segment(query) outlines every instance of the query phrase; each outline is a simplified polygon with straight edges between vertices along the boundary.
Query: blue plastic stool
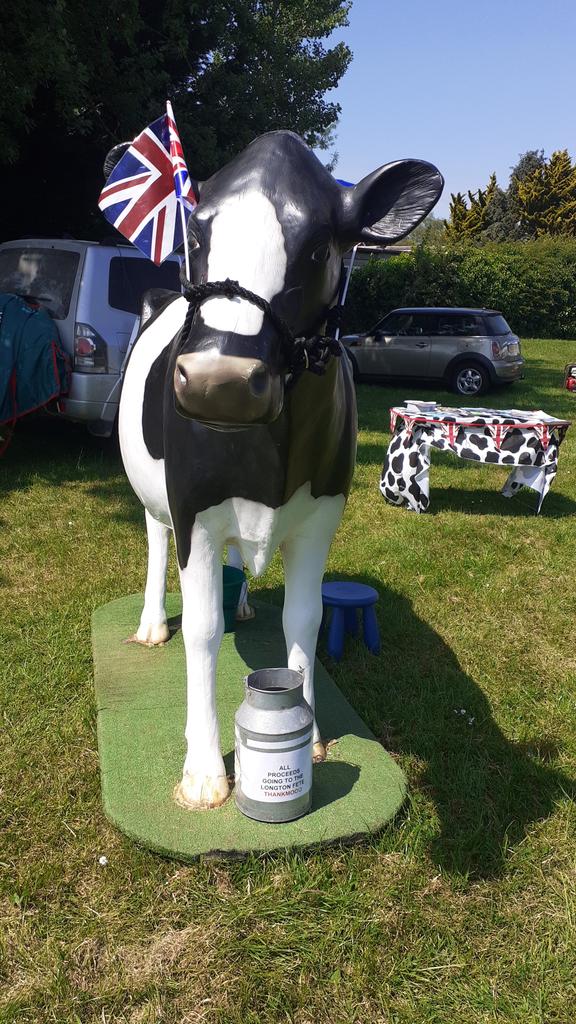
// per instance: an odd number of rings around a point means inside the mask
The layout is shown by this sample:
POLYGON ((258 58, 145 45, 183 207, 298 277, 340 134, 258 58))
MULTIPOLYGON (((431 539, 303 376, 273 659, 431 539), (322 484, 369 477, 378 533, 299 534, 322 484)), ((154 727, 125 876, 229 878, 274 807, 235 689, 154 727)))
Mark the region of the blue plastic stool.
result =
POLYGON ((339 662, 343 655, 345 634, 357 636, 358 632, 357 610, 361 608, 363 612, 363 639, 368 649, 375 654, 380 653, 380 640, 374 605, 378 599, 378 592, 370 586, 353 582, 330 582, 322 584, 322 595, 324 610, 331 607, 332 611, 328 634, 327 649, 330 657, 339 662))

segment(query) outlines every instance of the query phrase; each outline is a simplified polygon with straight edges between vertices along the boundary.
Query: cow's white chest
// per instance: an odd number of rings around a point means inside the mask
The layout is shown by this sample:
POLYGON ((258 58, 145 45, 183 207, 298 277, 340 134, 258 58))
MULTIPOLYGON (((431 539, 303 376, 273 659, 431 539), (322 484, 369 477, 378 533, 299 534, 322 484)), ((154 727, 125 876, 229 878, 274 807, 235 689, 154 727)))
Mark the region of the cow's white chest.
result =
POLYGON ((198 514, 194 528, 206 533, 217 542, 234 545, 240 552, 244 563, 255 577, 265 571, 274 553, 283 542, 298 533, 313 535, 316 530, 325 531, 325 523, 341 515, 345 502, 345 495, 312 497, 310 483, 304 483, 285 504, 276 509, 242 498, 231 498, 198 514))

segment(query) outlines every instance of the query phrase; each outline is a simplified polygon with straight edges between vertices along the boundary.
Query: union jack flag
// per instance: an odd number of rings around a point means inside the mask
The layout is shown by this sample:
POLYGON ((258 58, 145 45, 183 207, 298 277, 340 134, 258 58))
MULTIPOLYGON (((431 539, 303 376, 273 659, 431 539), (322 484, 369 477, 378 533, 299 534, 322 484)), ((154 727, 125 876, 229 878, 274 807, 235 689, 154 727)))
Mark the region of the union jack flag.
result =
POLYGON ((180 140, 170 104, 166 113, 143 130, 131 144, 114 168, 99 198, 98 205, 109 222, 156 264, 162 263, 183 241, 186 222, 197 201, 184 159, 180 140))
POLYGON ((166 116, 168 121, 170 149, 174 180, 174 187, 177 198, 188 213, 192 212, 197 203, 196 195, 193 189, 184 157, 182 146, 172 108, 171 103, 167 101, 167 111, 166 116))

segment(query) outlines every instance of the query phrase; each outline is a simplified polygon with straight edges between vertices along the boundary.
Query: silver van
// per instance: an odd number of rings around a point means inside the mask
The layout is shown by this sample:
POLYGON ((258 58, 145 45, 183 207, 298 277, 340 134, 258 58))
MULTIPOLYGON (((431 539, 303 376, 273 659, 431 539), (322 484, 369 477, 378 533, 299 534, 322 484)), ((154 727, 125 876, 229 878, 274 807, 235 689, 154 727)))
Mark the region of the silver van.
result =
POLYGON ((0 243, 0 292, 12 292, 35 300, 50 312, 57 325, 63 347, 70 357, 72 368, 70 393, 62 401, 62 415, 69 419, 84 422, 92 433, 107 437, 112 433, 117 414, 122 380, 121 373, 133 327, 139 317, 143 293, 151 288, 165 288, 180 292, 179 259, 174 255, 158 267, 130 245, 112 245, 80 240, 29 238, 0 243))

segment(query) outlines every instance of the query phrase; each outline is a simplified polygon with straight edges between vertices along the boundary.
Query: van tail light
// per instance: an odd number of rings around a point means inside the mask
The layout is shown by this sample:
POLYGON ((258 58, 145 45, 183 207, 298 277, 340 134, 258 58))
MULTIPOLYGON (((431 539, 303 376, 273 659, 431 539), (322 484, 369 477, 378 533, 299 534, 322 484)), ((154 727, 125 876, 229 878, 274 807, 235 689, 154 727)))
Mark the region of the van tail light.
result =
POLYGON ((498 359, 503 359, 507 352, 507 343, 502 343, 497 340, 493 339, 491 344, 492 350, 492 354, 493 358, 498 359))
POLYGON ((566 388, 570 391, 576 391, 576 377, 569 376, 566 380, 566 388))
POLYGON ((89 325, 76 322, 74 340, 74 368, 75 372, 94 373, 106 373, 108 368, 107 355, 107 345, 103 338, 89 325))

